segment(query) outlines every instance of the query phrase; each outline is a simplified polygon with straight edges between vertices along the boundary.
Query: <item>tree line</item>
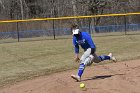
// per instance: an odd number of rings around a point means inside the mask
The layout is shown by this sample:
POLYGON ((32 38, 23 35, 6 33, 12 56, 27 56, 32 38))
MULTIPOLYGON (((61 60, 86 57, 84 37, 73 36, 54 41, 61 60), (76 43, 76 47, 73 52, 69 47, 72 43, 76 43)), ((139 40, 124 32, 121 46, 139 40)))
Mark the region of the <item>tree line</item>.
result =
MULTIPOLYGON (((0 20, 4 20, 19 19, 39 18, 54 17, 68 16, 89 15, 107 14, 114 13, 124 13, 135 12, 139 12, 140 5, 140 1, 138 0, 0 0, 0 20)), ((92 20, 94 20, 94 24, 96 25, 104 23, 105 20, 109 20, 107 21, 109 22, 113 21, 111 19, 107 17, 102 20, 102 18, 96 18, 92 20)), ((128 17, 128 22, 132 23, 139 22, 140 22, 140 20, 139 16, 132 16, 128 17)), ((122 22, 120 18, 116 17, 114 18, 115 24, 122 22), (119 19, 119 21, 117 20, 119 19)), ((86 25, 87 21, 87 19, 85 22, 86 25)), ((76 21, 78 21, 77 19, 76 21)))

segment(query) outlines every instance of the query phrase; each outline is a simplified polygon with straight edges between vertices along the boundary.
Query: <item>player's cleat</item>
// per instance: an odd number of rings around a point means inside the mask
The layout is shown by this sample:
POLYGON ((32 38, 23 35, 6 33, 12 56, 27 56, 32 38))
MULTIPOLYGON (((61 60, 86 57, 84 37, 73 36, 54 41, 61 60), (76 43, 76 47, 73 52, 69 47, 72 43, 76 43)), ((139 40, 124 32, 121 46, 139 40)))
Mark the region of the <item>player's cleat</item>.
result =
POLYGON ((112 52, 111 54, 110 52, 108 56, 110 56, 110 60, 114 61, 112 62, 117 62, 117 59, 113 56, 112 52))
POLYGON ((81 77, 77 75, 72 75, 70 76, 78 82, 82 81, 81 80, 81 77))

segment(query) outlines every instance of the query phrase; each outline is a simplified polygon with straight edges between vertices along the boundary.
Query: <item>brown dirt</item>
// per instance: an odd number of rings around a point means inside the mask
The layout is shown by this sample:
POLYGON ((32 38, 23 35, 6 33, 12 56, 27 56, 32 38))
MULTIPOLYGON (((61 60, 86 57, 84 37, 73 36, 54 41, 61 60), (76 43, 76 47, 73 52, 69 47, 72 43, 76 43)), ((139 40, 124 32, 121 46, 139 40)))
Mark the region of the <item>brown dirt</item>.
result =
POLYGON ((127 61, 109 64, 95 66, 87 67, 82 78, 82 84, 83 82, 86 86, 86 89, 83 90, 79 88, 79 82, 75 82, 70 76, 72 74, 74 74, 78 71, 74 70, 69 71, 58 73, 57 73, 47 76, 37 78, 33 80, 29 80, 17 83, 17 84, 9 86, 7 86, 4 88, 0 89, 0 93, 140 93, 140 60, 134 60, 132 61, 127 61))

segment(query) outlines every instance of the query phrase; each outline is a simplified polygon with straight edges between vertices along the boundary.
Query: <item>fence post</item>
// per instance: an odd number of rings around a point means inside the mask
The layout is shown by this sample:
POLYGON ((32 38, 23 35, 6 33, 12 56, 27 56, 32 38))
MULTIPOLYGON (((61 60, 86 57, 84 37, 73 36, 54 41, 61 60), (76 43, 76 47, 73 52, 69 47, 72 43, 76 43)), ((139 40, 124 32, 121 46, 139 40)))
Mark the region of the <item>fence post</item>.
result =
POLYGON ((90 18, 88 18, 89 20, 89 34, 91 34, 91 22, 90 18))
POLYGON ((126 16, 124 14, 124 19, 125 31, 125 36, 127 33, 127 27, 126 16))
POLYGON ((16 25, 17 33, 18 41, 19 43, 19 32, 18 25, 18 21, 16 25))
MULTIPOLYGON (((18 41, 19 43, 19 27, 18 29, 19 23, 17 21, 16 25, 17 35, 18 41)), ((18 14, 15 16, 17 16, 17 20, 19 19, 18 14)))
POLYGON ((55 28, 54 19, 53 21, 53 29, 54 41, 55 39, 55 28))

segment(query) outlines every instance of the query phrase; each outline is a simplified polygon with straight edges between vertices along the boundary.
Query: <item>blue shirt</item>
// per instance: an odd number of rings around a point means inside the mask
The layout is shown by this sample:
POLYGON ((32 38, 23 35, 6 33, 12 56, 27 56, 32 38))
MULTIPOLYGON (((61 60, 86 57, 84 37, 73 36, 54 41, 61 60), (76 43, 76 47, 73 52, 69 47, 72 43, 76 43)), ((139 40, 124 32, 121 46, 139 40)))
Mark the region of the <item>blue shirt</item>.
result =
POLYGON ((77 37, 73 35, 73 44, 75 48, 75 53, 77 53, 78 55, 79 51, 79 45, 85 50, 89 48, 96 48, 96 47, 90 35, 91 34, 89 34, 86 32, 81 32, 79 36, 77 37))

